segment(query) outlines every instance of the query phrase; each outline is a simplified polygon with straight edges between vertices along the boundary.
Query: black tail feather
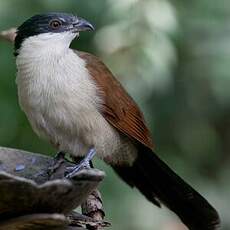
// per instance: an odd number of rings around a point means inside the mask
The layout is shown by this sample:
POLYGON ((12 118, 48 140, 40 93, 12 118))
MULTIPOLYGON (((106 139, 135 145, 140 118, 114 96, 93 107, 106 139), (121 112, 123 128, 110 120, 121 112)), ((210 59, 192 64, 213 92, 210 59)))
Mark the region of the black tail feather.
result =
POLYGON ((161 160, 148 148, 141 146, 137 158, 131 168, 129 167, 113 166, 114 169, 120 176, 124 180, 132 187, 137 187, 147 199, 158 206, 160 206, 159 201, 166 205, 170 209, 177 214, 185 225, 191 230, 217 230, 220 223, 218 214, 214 208, 197 192, 177 175, 161 160))

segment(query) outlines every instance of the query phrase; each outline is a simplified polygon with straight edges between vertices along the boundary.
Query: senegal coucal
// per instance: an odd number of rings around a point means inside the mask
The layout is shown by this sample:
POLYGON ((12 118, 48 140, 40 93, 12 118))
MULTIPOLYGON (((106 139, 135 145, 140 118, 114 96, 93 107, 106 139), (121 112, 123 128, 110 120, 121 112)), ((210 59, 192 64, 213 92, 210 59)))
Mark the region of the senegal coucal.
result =
MULTIPOLYGON (((79 36, 79 32, 95 29, 90 23, 80 17, 64 13, 46 13, 33 16, 18 27, 15 42, 15 50, 17 70, 17 83, 20 106, 25 113, 35 132, 40 136, 46 139, 56 147, 58 151, 69 153, 73 156, 87 156, 81 164, 87 164, 95 153, 115 170, 122 179, 132 187, 136 187, 147 199, 158 206, 162 203, 178 215, 185 225, 191 230, 213 230, 218 228, 219 218, 215 209, 197 192, 168 167, 154 152, 151 137, 142 113, 136 104, 106 66, 96 57, 91 54, 74 50, 69 47, 73 39, 79 36)), ((71 173, 66 176, 70 178, 71 173)))

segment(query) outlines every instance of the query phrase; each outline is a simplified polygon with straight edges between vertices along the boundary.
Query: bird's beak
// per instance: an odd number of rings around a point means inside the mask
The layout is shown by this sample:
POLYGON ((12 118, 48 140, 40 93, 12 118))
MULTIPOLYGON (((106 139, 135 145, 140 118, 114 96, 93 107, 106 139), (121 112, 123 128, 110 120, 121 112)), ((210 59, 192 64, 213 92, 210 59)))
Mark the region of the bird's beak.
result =
POLYGON ((77 17, 76 21, 77 22, 73 23, 73 30, 74 32, 89 31, 93 31, 94 29, 93 25, 84 19, 82 18, 77 17))

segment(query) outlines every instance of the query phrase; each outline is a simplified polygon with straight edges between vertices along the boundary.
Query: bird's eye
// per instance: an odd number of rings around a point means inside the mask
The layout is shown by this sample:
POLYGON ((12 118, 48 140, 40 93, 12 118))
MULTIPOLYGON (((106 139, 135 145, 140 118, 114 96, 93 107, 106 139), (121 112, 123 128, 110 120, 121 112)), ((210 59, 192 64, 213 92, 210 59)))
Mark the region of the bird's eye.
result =
POLYGON ((58 29, 62 24, 63 23, 59 20, 55 19, 55 20, 50 21, 50 26, 54 29, 58 29))

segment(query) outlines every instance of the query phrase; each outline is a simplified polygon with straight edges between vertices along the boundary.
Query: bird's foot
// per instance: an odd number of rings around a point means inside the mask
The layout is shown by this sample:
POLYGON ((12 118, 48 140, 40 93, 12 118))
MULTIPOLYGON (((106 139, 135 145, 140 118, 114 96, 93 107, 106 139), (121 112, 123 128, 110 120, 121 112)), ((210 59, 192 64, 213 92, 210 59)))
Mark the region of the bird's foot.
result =
POLYGON ((60 166, 65 160, 65 153, 63 152, 58 152, 55 156, 52 163, 49 167, 48 170, 48 174, 50 175, 54 173, 60 166))
POLYGON ((80 163, 73 167, 67 167, 66 170, 66 175, 65 177, 69 179, 73 177, 77 173, 83 169, 89 169, 91 168, 90 163, 90 162, 93 158, 96 153, 95 149, 93 147, 87 154, 86 156, 80 163))

